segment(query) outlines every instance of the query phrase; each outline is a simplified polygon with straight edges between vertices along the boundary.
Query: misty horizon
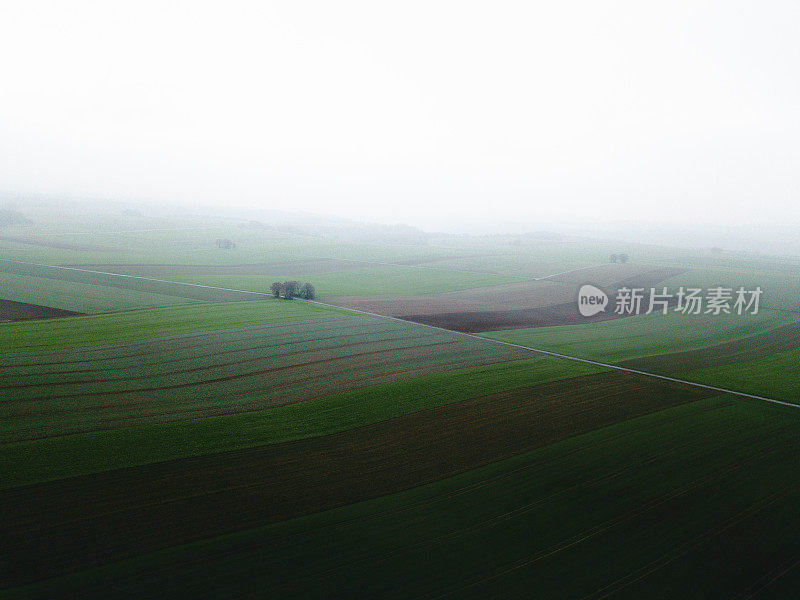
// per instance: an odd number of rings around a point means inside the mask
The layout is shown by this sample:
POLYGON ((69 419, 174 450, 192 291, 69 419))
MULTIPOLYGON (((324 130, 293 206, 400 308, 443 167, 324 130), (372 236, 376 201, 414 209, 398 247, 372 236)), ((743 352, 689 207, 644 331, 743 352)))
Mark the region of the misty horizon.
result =
POLYGON ((240 3, 238 11, 221 11, 209 4, 106 6, 87 3, 29 3, 4 7, 0 35, 5 90, 0 95, 0 186, 7 194, 111 198, 121 201, 252 207, 330 215, 367 222, 405 223, 429 230, 481 233, 550 229, 613 232, 620 221, 640 223, 645 231, 656 225, 692 223, 700 245, 747 237, 793 245, 791 228, 798 226, 800 99, 800 42, 796 35, 800 9, 792 2, 778 2, 765 11, 753 3, 689 2, 657 7, 628 2, 603 5, 583 1, 553 6, 504 4, 489 12, 461 4, 406 5, 402 12, 360 3, 306 8, 240 3))
POLYGON ((325 222, 364 227, 404 227, 416 229, 428 236, 439 234, 461 236, 545 236, 552 235, 625 244, 640 244, 698 250, 716 249, 734 253, 781 256, 800 256, 800 241, 796 236, 796 229, 790 224, 782 226, 755 226, 743 224, 734 226, 712 226, 677 220, 656 222, 630 220, 560 219, 541 220, 521 218, 490 222, 452 219, 439 221, 412 218, 404 221, 372 220, 330 211, 281 210, 258 205, 232 204, 158 202, 152 199, 122 200, 115 198, 77 198, 4 193, 0 190, 0 209, 19 211, 24 217, 26 207, 48 210, 58 207, 62 211, 87 210, 110 215, 122 215, 127 209, 139 212, 145 217, 167 217, 181 219, 191 216, 219 218, 224 220, 262 222, 268 226, 325 222))

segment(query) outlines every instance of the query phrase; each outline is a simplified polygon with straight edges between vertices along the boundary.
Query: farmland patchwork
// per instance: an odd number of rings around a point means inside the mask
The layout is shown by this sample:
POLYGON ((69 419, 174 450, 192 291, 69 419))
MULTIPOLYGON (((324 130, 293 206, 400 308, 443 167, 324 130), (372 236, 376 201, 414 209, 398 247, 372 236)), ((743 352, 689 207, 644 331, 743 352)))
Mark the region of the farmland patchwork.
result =
POLYGON ((104 234, 30 225, 5 232, 0 275, 0 478, 0 596, 9 598, 318 597, 502 597, 506 598, 793 597, 800 580, 800 492, 795 483, 800 461, 800 390, 795 373, 800 355, 796 262, 707 251, 695 255, 669 248, 630 246, 620 263, 617 244, 531 236, 474 238, 432 235, 430 244, 364 244, 197 216, 189 225, 118 217, 104 234), (763 288, 759 310, 751 314, 681 314, 673 310, 615 314, 620 288, 728 287, 734 281, 763 288), (323 304, 272 297, 270 286, 296 280, 313 283, 323 304), (783 400, 786 405, 750 400, 691 382, 783 400), (659 379, 613 367, 677 378, 659 379))

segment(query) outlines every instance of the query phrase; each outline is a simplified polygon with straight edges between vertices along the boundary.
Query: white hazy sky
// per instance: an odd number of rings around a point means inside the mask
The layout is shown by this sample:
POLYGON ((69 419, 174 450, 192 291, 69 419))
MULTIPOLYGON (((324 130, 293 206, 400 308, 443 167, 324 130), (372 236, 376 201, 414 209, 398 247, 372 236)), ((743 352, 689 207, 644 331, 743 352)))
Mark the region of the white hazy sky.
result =
POLYGON ((800 225, 800 1, 787 1, 473 2, 112 2, 0 0, 0 190, 7 192, 256 204, 441 228, 473 227, 529 229, 555 222, 601 218, 800 225))

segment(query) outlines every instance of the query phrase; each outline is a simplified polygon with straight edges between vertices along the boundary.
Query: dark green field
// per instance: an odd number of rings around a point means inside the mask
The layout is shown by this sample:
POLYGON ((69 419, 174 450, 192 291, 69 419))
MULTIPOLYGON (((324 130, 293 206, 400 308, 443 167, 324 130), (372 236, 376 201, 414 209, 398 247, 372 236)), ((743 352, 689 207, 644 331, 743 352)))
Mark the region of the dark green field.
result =
POLYGON ((800 587, 800 486, 800 387, 795 373, 800 355, 800 313, 796 259, 630 245, 630 263, 608 264, 614 245, 575 238, 529 241, 511 237, 431 237, 425 244, 375 245, 249 226, 231 219, 175 219, 103 215, 107 226, 87 236, 80 215, 57 219, 42 208, 29 212, 33 224, 8 226, 1 231, 0 300, 8 314, 0 332, 0 597, 465 598, 792 598, 800 587), (758 315, 642 315, 578 324, 567 313, 582 282, 613 287, 637 282, 657 286, 763 285, 763 305, 758 315), (271 298, 269 285, 287 279, 313 282, 324 304, 271 298), (696 386, 692 382, 768 397, 780 404, 696 386), (615 365, 677 378, 677 382, 616 370, 615 365), (537 349, 600 362, 594 364, 540 354, 537 349), (218 238, 236 239, 235 250, 215 247, 218 238), (46 309, 82 313, 52 319, 46 309))

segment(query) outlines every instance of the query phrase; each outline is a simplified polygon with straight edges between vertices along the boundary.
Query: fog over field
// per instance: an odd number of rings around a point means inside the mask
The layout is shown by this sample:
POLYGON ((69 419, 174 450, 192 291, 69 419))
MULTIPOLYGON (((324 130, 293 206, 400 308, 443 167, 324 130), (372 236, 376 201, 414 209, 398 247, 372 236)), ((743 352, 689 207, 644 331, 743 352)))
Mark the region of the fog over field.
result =
POLYGON ((800 76, 800 1, 630 0, 369 2, 0 0, 0 598, 52 599, 276 598, 737 599, 786 600, 800 591, 800 76))
POLYGON ((792 243, 800 218, 797 196, 800 185, 800 77, 800 5, 792 2, 690 1, 665 4, 634 2, 493 3, 413 2, 390 6, 366 2, 284 4, 253 2, 4 2, 0 11, 0 191, 8 195, 36 194, 297 210, 376 222, 406 223, 429 230, 491 232, 555 229, 647 238, 655 224, 681 230, 702 245, 745 243, 752 250, 761 241, 792 243))

